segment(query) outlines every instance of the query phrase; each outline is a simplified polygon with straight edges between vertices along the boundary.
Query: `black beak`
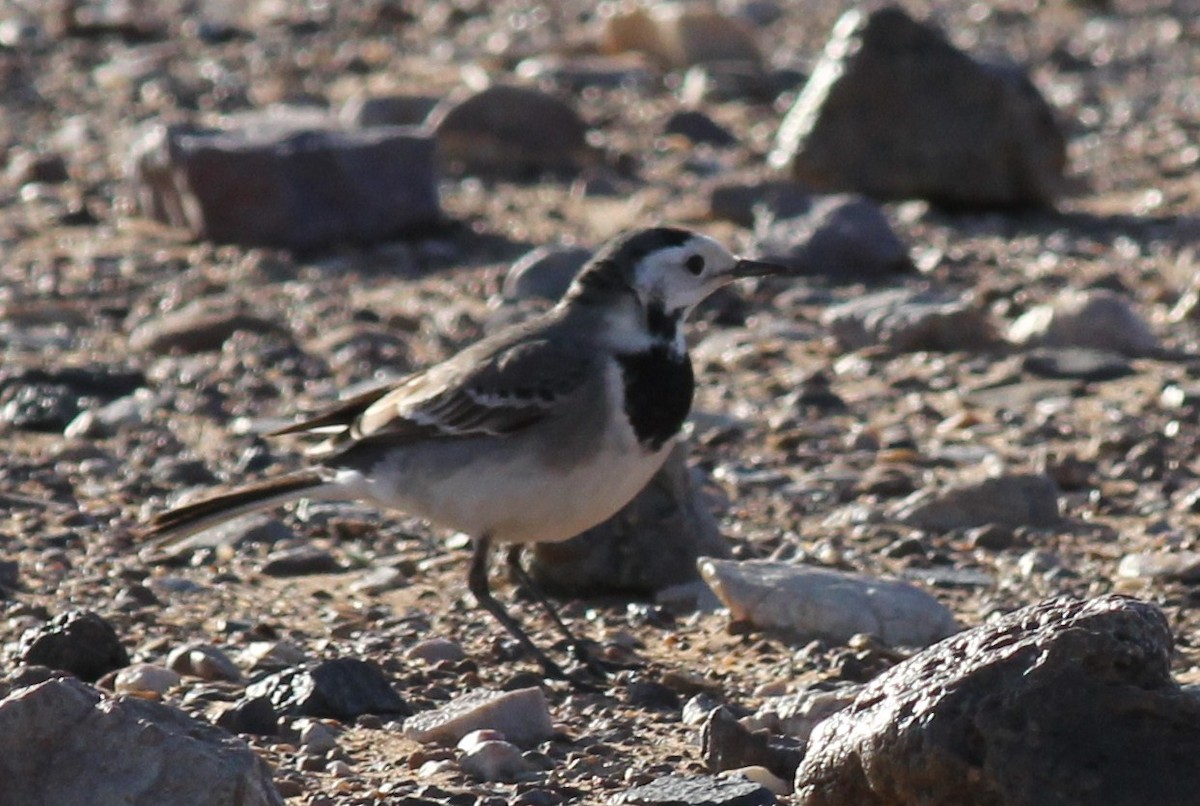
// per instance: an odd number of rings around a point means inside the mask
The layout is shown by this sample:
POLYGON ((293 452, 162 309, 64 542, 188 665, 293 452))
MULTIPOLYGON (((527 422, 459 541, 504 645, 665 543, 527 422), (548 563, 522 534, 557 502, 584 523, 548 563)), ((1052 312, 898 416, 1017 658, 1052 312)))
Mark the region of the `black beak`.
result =
POLYGON ((745 259, 739 259, 730 274, 735 278, 759 277, 786 274, 791 271, 788 267, 768 262, 745 259))

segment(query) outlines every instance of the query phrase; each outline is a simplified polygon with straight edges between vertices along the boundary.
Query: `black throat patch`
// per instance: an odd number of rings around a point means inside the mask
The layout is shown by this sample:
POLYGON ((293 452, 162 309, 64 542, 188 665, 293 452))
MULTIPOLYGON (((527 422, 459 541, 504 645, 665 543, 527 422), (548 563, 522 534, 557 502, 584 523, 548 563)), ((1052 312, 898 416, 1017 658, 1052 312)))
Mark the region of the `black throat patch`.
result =
POLYGON ((625 388, 624 411, 640 444, 651 451, 657 451, 679 432, 690 411, 694 390, 694 376, 689 356, 674 352, 666 343, 642 352, 618 355, 625 388))

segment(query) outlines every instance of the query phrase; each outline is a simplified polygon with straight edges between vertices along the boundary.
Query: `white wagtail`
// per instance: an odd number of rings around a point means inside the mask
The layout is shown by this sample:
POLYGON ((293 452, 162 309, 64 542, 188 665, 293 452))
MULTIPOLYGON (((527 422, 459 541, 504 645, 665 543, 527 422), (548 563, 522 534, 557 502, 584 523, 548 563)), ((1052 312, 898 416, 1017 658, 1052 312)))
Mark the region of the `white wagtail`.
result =
POLYGON ((306 469, 244 486, 157 515, 147 532, 154 551, 172 548, 193 534, 240 515, 301 498, 366 501, 421 517, 433 524, 470 534, 475 545, 467 585, 474 596, 553 677, 566 676, 490 593, 488 558, 493 542, 510 544, 509 563, 517 581, 537 596, 574 649, 582 648, 519 566, 521 544, 565 540, 611 517, 635 496, 661 467, 688 415, 695 390, 681 323, 698 303, 733 279, 782 273, 783 267, 737 258, 713 239, 686 230, 662 227, 631 232, 610 242, 581 270, 560 304, 527 322, 489 336, 446 361, 390 385, 344 400, 325 412, 274 433, 325 436, 311 452, 315 462, 306 469))

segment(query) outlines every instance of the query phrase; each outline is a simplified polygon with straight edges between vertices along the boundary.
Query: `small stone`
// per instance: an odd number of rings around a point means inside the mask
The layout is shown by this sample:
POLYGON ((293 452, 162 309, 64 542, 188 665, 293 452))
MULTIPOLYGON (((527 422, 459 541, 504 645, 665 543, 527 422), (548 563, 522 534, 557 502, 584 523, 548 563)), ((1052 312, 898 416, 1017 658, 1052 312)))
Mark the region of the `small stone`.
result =
POLYGON ((900 522, 916 528, 939 532, 996 524, 1011 527, 1025 526, 1038 527, 1053 526, 1061 521, 1057 487, 1049 477, 1042 474, 1015 474, 985 479, 981 482, 960 484, 941 491, 920 491, 901 501, 892 516, 900 522))
POLYGON ((340 658, 308 664, 268 676, 248 686, 245 693, 247 698, 267 697, 277 712, 283 715, 336 719, 343 722, 352 721, 361 714, 383 714, 406 715, 410 709, 376 665, 353 658, 340 658))
POLYGON ((1087 382, 1095 382, 1112 380, 1130 375, 1135 371, 1128 358, 1116 352, 1083 348, 1036 349, 1026 355, 1022 364, 1023 369, 1033 375, 1044 378, 1075 379, 1087 382))
POLYGON ((1200 552, 1190 551, 1164 552, 1128 554, 1121 559, 1117 569, 1117 576, 1127 578, 1174 580, 1186 583, 1194 583, 1200 580, 1200 552))
POLYGON ((734 621, 746 621, 764 629, 777 629, 794 636, 844 642, 859 633, 872 634, 890 646, 925 646, 956 632, 958 627, 950 611, 926 592, 901 581, 880 579, 823 568, 766 561, 730 561, 702 558, 698 564, 703 577, 727 606, 734 621))
POLYGON ((304 545, 272 552, 267 556, 261 570, 266 576, 283 577, 300 576, 316 574, 335 573, 345 570, 334 555, 328 551, 314 546, 304 545))
POLYGON ((342 123, 350 127, 363 128, 382 126, 421 126, 441 99, 431 95, 415 95, 393 94, 380 96, 359 95, 351 99, 343 106, 339 116, 342 123))
POLYGON ((29 630, 22 636, 20 644, 20 659, 26 664, 43 666, 68 672, 85 681, 94 681, 106 674, 129 665, 129 657, 112 626, 98 614, 87 611, 68 611, 57 616, 42 626, 29 630))
POLYGON ((327 725, 319 721, 309 719, 301 721, 300 744, 306 753, 318 756, 324 755, 337 747, 337 734, 327 725))
POLYGON ((140 323, 129 334, 130 349, 140 353, 166 354, 177 351, 188 354, 218 350, 233 334, 240 331, 281 334, 287 331, 279 324, 249 311, 245 303, 240 299, 219 295, 197 300, 172 311, 153 316, 140 323))
POLYGON ((472 742, 458 762, 462 770, 478 780, 513 782, 533 771, 533 767, 523 758, 520 748, 507 741, 494 739, 472 742))
POLYGON ((1001 551, 1013 546, 1015 542, 1015 536, 1013 527, 992 523, 970 529, 966 533, 967 540, 972 549, 981 549, 989 551, 1001 551))
POLYGON ((265 736, 273 736, 279 734, 279 717, 268 697, 262 696, 244 698, 234 704, 219 711, 213 722, 220 727, 232 733, 265 736))
POLYGON ((822 321, 842 350, 849 351, 872 346, 882 346, 898 352, 977 350, 997 343, 997 336, 985 312, 968 299, 943 292, 899 289, 871 293, 830 308, 822 315, 822 321))
POLYGON ((409 577, 402 569, 392 566, 385 565, 370 569, 358 577, 349 587, 353 592, 376 596, 390 591, 402 589, 409 584, 409 577))
POLYGON ((459 643, 445 638, 430 638, 421 641, 411 647, 404 653, 404 657, 409 660, 418 660, 430 665, 448 661, 457 662, 466 659, 467 655, 465 651, 459 643))
POLYGON ((160 699, 166 692, 180 683, 180 675, 173 670, 155 664, 139 663, 127 667, 117 672, 114 682, 114 691, 119 694, 128 694, 156 699, 160 699))
POLYGON ((1038 306, 1028 311, 1015 321, 1009 329, 1008 338, 1019 346, 1061 348, 1070 347, 1113 352, 1130 357, 1149 356, 1161 351, 1159 340, 1126 298, 1105 288, 1083 291, 1067 291, 1051 304, 1038 306))
POLYGON ((791 780, 804 755, 804 745, 790 737, 772 736, 765 730, 751 731, 739 723, 727 708, 721 707, 712 710, 702 728, 701 737, 702 756, 706 766, 712 773, 744 768, 748 766, 760 766, 785 780, 791 780))
POLYGON ((740 62, 761 67, 762 58, 754 33, 744 22, 724 15, 706 6, 672 2, 658 2, 648 7, 635 7, 607 16, 600 46, 608 53, 639 51, 653 58, 664 68, 675 69, 711 62, 740 62))
POLYGON ((769 698, 761 705, 755 716, 758 721, 771 726, 773 730, 805 743, 816 726, 852 702, 861 686, 848 685, 830 690, 809 690, 801 693, 769 698))
POLYGON ((742 226, 753 226, 757 220, 770 220, 791 219, 804 215, 811 209, 813 202, 813 193, 801 184, 788 180, 775 180, 749 183, 737 181, 720 180, 709 189, 709 213, 714 218, 729 220, 742 226))
POLYGON ((779 777, 765 767, 752 765, 731 770, 723 773, 723 777, 742 777, 759 785, 773 794, 780 797, 790 794, 791 788, 787 780, 779 777))
POLYGON ((239 681, 243 678, 241 671, 225 652, 218 648, 208 644, 192 643, 177 648, 171 651, 167 659, 168 668, 180 674, 192 676, 211 681, 223 680, 228 681, 239 681))
POLYGON ((440 708, 415 715, 405 721, 403 730, 405 737, 424 743, 456 744, 463 736, 475 730, 486 729, 496 730, 518 745, 530 747, 553 736, 553 726, 545 697, 540 688, 530 687, 508 691, 477 690, 458 697, 440 708))
POLYGON ((563 296, 578 272, 591 257, 592 251, 580 247, 542 246, 534 249, 517 260, 506 274, 502 290, 503 299, 510 300, 542 299, 556 302, 563 296))
POLYGON ((777 803, 776 797, 761 785, 741 777, 723 778, 705 775, 670 775, 659 778, 648 784, 631 789, 617 796, 616 803, 644 806, 769 806, 777 803))
POLYGON ((738 141, 735 136, 703 112, 692 110, 682 110, 674 113, 666 122, 663 130, 664 134, 684 137, 694 144, 701 144, 719 147, 727 147, 737 145, 738 141))

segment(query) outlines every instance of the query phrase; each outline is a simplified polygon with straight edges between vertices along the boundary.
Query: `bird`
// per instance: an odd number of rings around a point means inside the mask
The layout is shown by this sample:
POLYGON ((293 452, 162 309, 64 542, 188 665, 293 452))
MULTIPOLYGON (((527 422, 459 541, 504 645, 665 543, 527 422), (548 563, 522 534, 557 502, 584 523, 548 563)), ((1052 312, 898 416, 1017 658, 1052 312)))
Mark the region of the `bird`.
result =
POLYGON ((785 267, 736 256, 709 236, 677 227, 658 226, 626 232, 603 245, 580 270, 558 305, 486 337, 441 363, 347 399, 271 434, 318 437, 305 467, 214 494, 157 514, 143 531, 143 553, 176 552, 190 536, 234 518, 301 499, 363 502, 406 513, 470 536, 472 547, 467 590, 553 678, 572 679, 533 640, 491 592, 488 573, 493 547, 508 545, 508 564, 515 581, 541 603, 574 652, 587 653, 519 562, 522 546, 571 538, 611 517, 636 496, 661 467, 681 433, 692 404, 695 381, 682 326, 689 315, 709 294, 739 278, 783 274, 785 267))

